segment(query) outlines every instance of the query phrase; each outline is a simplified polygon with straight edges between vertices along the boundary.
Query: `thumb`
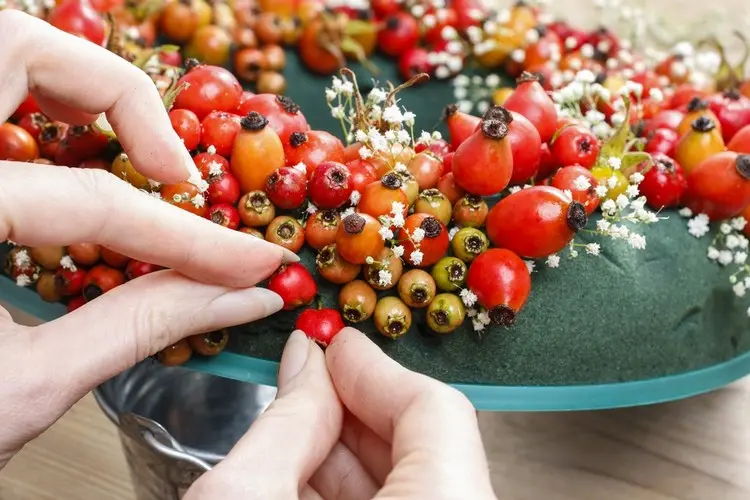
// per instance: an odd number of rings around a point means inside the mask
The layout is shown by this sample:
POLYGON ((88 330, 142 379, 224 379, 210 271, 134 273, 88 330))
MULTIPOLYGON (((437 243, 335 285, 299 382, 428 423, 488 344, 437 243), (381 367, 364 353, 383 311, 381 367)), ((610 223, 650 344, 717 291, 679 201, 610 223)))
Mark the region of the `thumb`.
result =
POLYGON ((241 499, 245 500, 262 499, 270 500, 298 498, 299 493, 330 452, 340 436, 343 416, 343 411, 327 369, 324 352, 301 331, 295 331, 289 338, 283 354, 279 371, 279 389, 276 399, 256 421, 223 461, 198 481, 188 493, 187 500, 195 500, 203 498, 241 499))

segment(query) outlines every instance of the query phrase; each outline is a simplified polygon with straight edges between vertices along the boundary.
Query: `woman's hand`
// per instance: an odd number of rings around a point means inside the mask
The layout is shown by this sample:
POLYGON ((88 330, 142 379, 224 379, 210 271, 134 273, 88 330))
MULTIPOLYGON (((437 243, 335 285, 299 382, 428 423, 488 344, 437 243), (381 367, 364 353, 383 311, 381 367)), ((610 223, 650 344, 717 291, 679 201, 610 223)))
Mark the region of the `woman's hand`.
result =
POLYGON ((365 336, 354 329, 344 329, 324 352, 300 332, 293 333, 288 342, 280 365, 278 397, 222 462, 198 480, 188 493, 185 500, 199 500, 211 498, 253 500, 386 499, 459 499, 486 500, 495 499, 474 408, 462 394, 444 384, 405 369, 386 355, 365 336))
MULTIPOLYGON (((39 435, 93 387, 184 337, 259 319, 282 308, 281 298, 266 289, 249 288, 267 277, 284 261, 296 261, 296 257, 277 246, 222 227, 146 195, 104 171, 73 169, 25 163, 0 162, 0 242, 9 239, 27 246, 62 245, 84 242, 98 243, 136 259, 171 268, 131 281, 64 317, 33 329, 15 325, 7 311, 0 309, 0 468, 28 441, 39 435)), ((48 116, 73 124, 90 124, 97 114, 104 112, 139 172, 163 183, 186 181, 195 167, 172 127, 155 87, 145 74, 121 58, 82 39, 64 33, 39 20, 16 11, 0 11, 0 123, 5 121, 30 91, 48 116)))

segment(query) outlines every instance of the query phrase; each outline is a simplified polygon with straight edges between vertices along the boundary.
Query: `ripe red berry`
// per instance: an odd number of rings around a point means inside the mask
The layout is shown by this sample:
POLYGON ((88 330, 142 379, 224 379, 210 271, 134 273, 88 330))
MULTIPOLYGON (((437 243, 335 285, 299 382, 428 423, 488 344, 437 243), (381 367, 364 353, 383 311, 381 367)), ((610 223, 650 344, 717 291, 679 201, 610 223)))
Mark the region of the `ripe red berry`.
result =
POLYGON ((659 153, 672 157, 674 156, 677 143, 679 140, 679 135, 676 131, 666 128, 658 128, 649 134, 647 143, 644 148, 645 151, 653 155, 659 153))
POLYGON ((446 124, 448 130, 452 148, 454 151, 467 139, 475 132, 481 121, 481 118, 459 111, 458 106, 453 104, 446 107, 443 113, 443 119, 446 124))
POLYGON ((97 265, 89 271, 83 284, 82 292, 87 302, 91 301, 116 287, 121 285, 125 282, 125 278, 122 272, 118 270, 105 265, 97 265))
POLYGON ((308 132, 294 132, 289 136, 289 140, 284 143, 286 166, 293 167, 301 163, 307 167, 307 177, 310 178, 318 165, 326 161, 332 161, 344 163, 344 148, 342 142, 336 137, 325 131, 317 131, 313 130, 308 132))
POLYGON ((512 184, 520 184, 525 182, 532 178, 537 173, 541 158, 541 151, 542 145, 540 135, 532 123, 522 115, 515 112, 511 112, 512 118, 510 125, 508 136, 511 145, 511 149, 513 157, 513 171, 510 182, 512 184))
POLYGON ((509 184, 513 170, 513 158, 511 144, 508 135, 512 116, 506 109, 496 106, 497 113, 490 119, 483 119, 479 129, 458 147, 453 158, 452 172, 456 183, 463 189, 472 194, 483 196, 495 195, 503 190, 509 184))
POLYGON ((239 199, 241 194, 239 182, 235 176, 228 172, 208 178, 209 186, 206 195, 210 205, 226 204, 234 205, 239 199))
POLYGON ((705 214, 712 220, 722 220, 739 215, 750 203, 750 155, 727 152, 722 152, 710 157, 702 162, 687 175, 688 187, 685 197, 687 206, 697 214, 705 214))
POLYGON ((202 121, 200 125, 201 132, 200 143, 203 148, 208 148, 213 145, 217 154, 226 157, 230 157, 233 149, 235 139, 241 128, 241 116, 232 113, 220 111, 213 111, 206 116, 202 121))
POLYGON ((201 123, 196 114, 189 110, 185 109, 174 109, 169 112, 169 117, 173 128, 182 141, 186 148, 190 151, 195 150, 200 142, 201 138, 201 123))
POLYGON ((187 84, 175 99, 174 107, 178 109, 187 109, 195 113, 200 121, 213 111, 221 111, 232 112, 238 108, 242 94, 242 88, 236 77, 229 71, 221 67, 199 64, 188 71, 179 81, 180 85, 187 84))
POLYGON ((273 204, 278 208, 290 210, 300 207, 307 197, 307 182, 305 174, 294 168, 284 167, 277 170, 269 176, 266 182, 265 191, 273 204))
POLYGON ((399 72, 402 78, 407 81, 416 76, 422 73, 430 74, 433 70, 433 66, 429 61, 429 53, 426 49, 419 47, 413 47, 400 54, 398 65, 399 72))
POLYGON ((230 168, 228 160, 222 156, 214 153, 205 152, 196 155, 193 159, 196 166, 201 173, 204 179, 208 179, 213 176, 219 176, 223 173, 229 172, 230 168))
POLYGON ((453 173, 449 172, 442 177, 438 182, 437 189, 447 198, 451 205, 455 205, 466 193, 463 189, 456 185, 453 173))
POLYGON ((101 247, 99 251, 104 262, 106 264, 113 267, 120 268, 127 266, 130 261, 130 257, 126 255, 121 254, 120 252, 116 252, 110 248, 105 247, 101 247))
POLYGON ((82 296, 78 296, 70 299, 67 305, 67 312, 70 313, 86 304, 86 299, 82 296))
POLYGON ((742 95, 737 90, 730 90, 709 99, 709 106, 718 119, 722 133, 725 142, 729 143, 736 133, 743 127, 750 124, 750 99, 742 95))
POLYGON ((350 181, 352 185, 353 191, 357 191, 361 194, 367 186, 377 181, 378 179, 377 173, 374 167, 369 163, 363 160, 356 159, 346 163, 347 168, 350 170, 351 176, 350 181))
POLYGON ((572 194, 573 200, 583 204, 586 209, 587 215, 591 216, 598 207, 600 203, 600 199, 595 192, 598 183, 590 170, 578 165, 572 165, 561 169, 553 176, 550 185, 562 191, 569 190, 572 194), (589 187, 583 187, 583 185, 589 183, 589 187))
POLYGON ((239 227, 240 219, 237 209, 232 204, 217 204, 219 205, 214 205, 209 208, 206 217, 213 222, 222 226, 235 230, 239 227))
POLYGON ((291 134, 295 132, 308 132, 310 128, 298 105, 290 98, 273 94, 259 94, 244 102, 239 108, 238 114, 244 116, 254 111, 261 114, 266 117, 271 128, 275 130, 285 145, 289 142, 291 134))
POLYGON ((654 117, 646 122, 646 126, 643 130, 643 136, 646 137, 651 133, 661 128, 665 128, 677 132, 677 128, 685 117, 685 113, 682 112, 675 109, 665 109, 655 114, 654 117))
POLYGON ((317 286, 313 277, 304 265, 296 263, 282 265, 269 279, 268 284, 268 289, 278 294, 284 300, 284 310, 292 310, 310 304, 315 298, 318 292, 317 286))
POLYGON ((295 329, 302 331, 310 338, 324 347, 329 345, 337 334, 346 327, 338 310, 330 308, 324 309, 307 309, 300 314, 295 324, 295 329))
POLYGON ((419 187, 420 191, 435 188, 442 174, 443 166, 442 161, 430 152, 423 152, 414 156, 408 164, 407 167, 409 171, 414 177, 419 187))
POLYGON ((379 48, 388 56, 395 57, 416 46, 419 39, 419 27, 415 18, 407 12, 400 11, 392 14, 385 18, 383 27, 378 33, 377 39, 379 48))
POLYGON ((404 248, 404 253, 403 257, 406 262, 417 267, 424 268, 433 265, 446 255, 450 244, 448 231, 444 224, 431 215, 416 213, 407 218, 404 225, 398 232, 397 239, 404 248))
POLYGON ((325 162, 318 165, 311 178, 308 187, 309 197, 313 204, 322 209, 331 209, 338 208, 345 204, 349 199, 353 189, 350 181, 351 175, 346 166, 337 162, 325 162))
POLYGON ((402 188, 403 184, 401 179, 398 174, 392 172, 383 176, 381 180, 370 184, 362 191, 360 200, 357 207, 358 211, 369 215, 375 218, 391 214, 394 203, 399 204, 403 208, 402 212, 405 218, 409 205, 407 196, 405 192, 402 188))
POLYGON ((750 123, 737 132, 728 145, 726 149, 739 153, 750 154, 750 123))
POLYGON ((555 133, 557 122, 557 112, 555 108, 555 104, 539 82, 538 76, 524 72, 518 80, 518 85, 505 102, 504 106, 510 111, 514 111, 526 117, 536 128, 543 142, 548 142, 555 133))
POLYGON ((522 310, 529 296, 531 288, 531 280, 529 272, 523 260, 510 250, 494 248, 481 253, 471 264, 468 271, 466 283, 468 289, 476 295, 479 303, 487 309, 491 321, 495 324, 508 327, 514 324, 518 313, 522 310))
POLYGON ((41 112, 35 112, 26 114, 18 121, 17 125, 27 131, 35 140, 39 141, 39 136, 42 130, 43 126, 50 122, 49 118, 41 112))
POLYGON ((65 0, 60 3, 52 10, 47 18, 47 22, 56 28, 66 32, 86 39, 98 45, 103 45, 105 41, 107 25, 101 15, 100 16, 92 6, 90 0, 65 0))
POLYGON ((64 268, 57 269, 54 279, 55 283, 55 287, 60 294, 64 296, 72 296, 80 294, 83 289, 87 274, 83 269, 77 269, 74 271, 64 268))
POLYGON ((135 260, 131 260, 128 264, 125 270, 125 279, 129 281, 137 278, 163 269, 163 267, 149 263, 135 260))
POLYGON ((687 187, 687 182, 682 168, 678 163, 667 156, 662 154, 654 154, 652 157, 654 164, 644 175, 644 180, 640 183, 639 188, 640 192, 645 196, 648 204, 653 208, 657 210, 678 206, 683 197, 687 187))
POLYGON ((25 99, 18 107, 12 116, 13 120, 20 120, 24 116, 31 113, 42 112, 32 94, 28 94, 25 99))
POLYGON ((563 166, 570 165, 578 165, 588 168, 593 167, 597 160, 600 148, 599 143, 595 135, 587 128, 577 125, 572 125, 562 129, 552 143, 551 152, 558 164, 563 166))
POLYGON ((497 203, 490 212, 487 219, 487 234, 494 246, 508 249, 521 256, 529 258, 542 258, 559 252, 573 239, 577 231, 584 228, 588 221, 585 207, 581 203, 571 200, 557 188, 545 186, 535 186, 512 194, 497 203))
POLYGON ((385 245, 384 240, 380 233, 382 226, 374 217, 364 213, 353 213, 344 218, 339 225, 336 237, 336 247, 341 256, 346 260, 354 264, 364 264, 368 257, 377 258, 385 245))

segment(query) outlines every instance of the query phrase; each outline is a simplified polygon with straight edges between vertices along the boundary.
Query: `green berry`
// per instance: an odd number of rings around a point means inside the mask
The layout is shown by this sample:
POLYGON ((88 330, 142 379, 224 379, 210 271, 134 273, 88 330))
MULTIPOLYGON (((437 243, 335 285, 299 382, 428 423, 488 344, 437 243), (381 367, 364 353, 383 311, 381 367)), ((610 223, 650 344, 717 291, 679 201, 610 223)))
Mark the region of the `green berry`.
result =
POLYGON ((448 292, 458 290, 464 285, 467 275, 467 266, 463 261, 455 257, 445 257, 438 261, 432 269, 431 274, 439 290, 448 292))
POLYGON ((430 305, 427 310, 427 323, 429 328, 439 334, 448 334, 453 332, 464 322, 466 315, 466 310, 460 298, 454 294, 444 293, 436 296, 430 305))
POLYGON ((488 249, 489 245, 489 241, 487 237, 481 230, 475 228, 467 227, 460 230, 455 234, 451 243, 452 251, 455 256, 463 261, 468 263, 474 260, 480 254, 488 249))

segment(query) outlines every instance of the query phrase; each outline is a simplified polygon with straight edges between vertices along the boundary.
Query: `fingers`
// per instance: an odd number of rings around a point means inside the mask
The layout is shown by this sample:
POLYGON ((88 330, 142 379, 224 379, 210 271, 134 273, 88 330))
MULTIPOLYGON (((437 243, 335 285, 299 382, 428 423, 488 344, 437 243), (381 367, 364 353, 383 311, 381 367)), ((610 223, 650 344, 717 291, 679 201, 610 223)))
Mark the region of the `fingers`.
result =
POLYGON ((419 492, 435 492, 433 498, 460 498, 465 496, 465 485, 473 485, 478 493, 474 498, 492 497, 487 464, 474 409, 467 399, 457 391, 439 382, 407 370, 388 357, 364 335, 354 329, 346 329, 337 335, 326 353, 327 366, 342 403, 366 426, 373 430, 384 441, 392 443, 393 472, 388 477, 384 491, 395 484, 417 486, 419 492))
POLYGON ((273 292, 262 288, 238 289, 197 283, 171 270, 146 275, 115 289, 67 315, 34 329, 36 366, 45 366, 43 372, 52 377, 51 386, 64 385, 61 394, 80 395, 138 362, 189 335, 203 333, 256 320, 277 312, 283 305, 282 299, 273 292))
POLYGON ((92 123, 96 120, 97 116, 75 109, 49 98, 38 92, 33 92, 35 100, 46 116, 53 120, 60 121, 72 125, 87 125, 92 123))
MULTIPOLYGON (((43 21, 14 10, 0 11, 0 85, 3 90, 3 98, 0 102, 0 122, 4 122, 22 101, 30 90, 37 96, 41 96, 44 109, 56 114, 65 109, 75 109, 90 116, 105 113, 137 170, 147 176, 165 183, 174 183, 186 180, 197 171, 179 138, 172 128, 158 92, 149 77, 141 70, 107 50, 83 39, 60 31, 43 21)), ((74 122, 86 117, 79 113, 74 122)))
MULTIPOLYGON (((214 492, 211 498, 281 500, 297 498, 306 486, 310 478, 329 454, 341 433, 342 409, 327 371, 323 351, 300 332, 294 332, 288 341, 281 362, 278 397, 252 426, 248 432, 217 467, 205 476, 210 486, 231 483, 230 490, 222 489, 220 494, 214 492)), ((208 491, 209 487, 204 483, 195 491, 208 491)))
POLYGON ((50 168, 43 165, 0 162, 0 241, 7 239, 29 246, 66 245, 82 242, 98 243, 137 260, 171 268, 200 281, 239 287, 252 286, 270 275, 283 261, 290 262, 299 260, 294 254, 268 242, 225 228, 147 195, 104 171, 89 169, 50 168))
POLYGON ((383 484, 392 469, 391 446, 382 439, 349 412, 345 411, 344 423, 342 429, 341 441, 359 460, 363 466, 378 484, 383 484))
POLYGON ((378 483, 367 471, 358 457, 346 446, 339 442, 334 447, 329 455, 310 480, 310 486, 324 498, 329 499, 368 500, 372 499, 378 491, 382 482, 378 483))

